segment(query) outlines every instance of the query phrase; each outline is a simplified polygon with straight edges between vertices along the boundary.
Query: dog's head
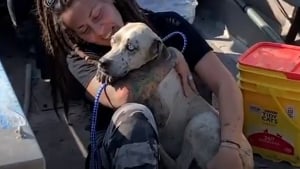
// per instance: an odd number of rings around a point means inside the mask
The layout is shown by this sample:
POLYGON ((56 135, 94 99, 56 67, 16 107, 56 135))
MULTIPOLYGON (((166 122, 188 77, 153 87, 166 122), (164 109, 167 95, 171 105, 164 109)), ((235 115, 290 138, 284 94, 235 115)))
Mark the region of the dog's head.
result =
POLYGON ((114 34, 111 39, 111 50, 102 57, 101 57, 99 61, 98 70, 109 76, 113 79, 118 79, 125 76, 132 70, 140 68, 141 66, 154 59, 166 52, 166 48, 162 42, 161 38, 150 29, 146 24, 140 23, 128 23, 114 34))

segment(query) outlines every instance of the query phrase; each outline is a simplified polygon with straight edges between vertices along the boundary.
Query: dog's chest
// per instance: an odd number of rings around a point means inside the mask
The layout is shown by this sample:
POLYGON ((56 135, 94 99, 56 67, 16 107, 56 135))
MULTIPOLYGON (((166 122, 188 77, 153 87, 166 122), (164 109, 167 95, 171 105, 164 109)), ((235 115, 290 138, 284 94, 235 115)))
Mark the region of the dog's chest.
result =
POLYGON ((157 89, 157 93, 159 97, 162 104, 168 108, 170 112, 178 111, 182 111, 186 110, 185 106, 187 102, 187 100, 185 96, 184 97, 180 79, 177 73, 173 68, 165 77, 160 83, 157 89))
POLYGON ((154 110, 154 114, 159 128, 160 139, 161 143, 168 153, 175 156, 179 153, 185 127, 189 119, 188 112, 190 107, 191 99, 184 96, 183 91, 181 84, 181 80, 176 71, 172 69, 159 84, 157 90, 155 97, 152 98, 151 102, 151 106, 154 110))
MULTIPOLYGON (((149 105, 153 110, 157 120, 158 126, 158 127, 162 129, 166 126, 174 125, 173 121, 174 122, 186 123, 185 122, 186 114, 189 108, 189 106, 191 99, 184 96, 183 91, 181 84, 180 77, 179 77, 177 72, 173 69, 169 71, 169 72, 163 79, 159 84, 156 90, 155 94, 151 95, 153 96, 149 98, 149 105), (172 124, 168 124, 170 123, 170 120, 172 124)), ((181 124, 176 123, 180 126, 181 124)))

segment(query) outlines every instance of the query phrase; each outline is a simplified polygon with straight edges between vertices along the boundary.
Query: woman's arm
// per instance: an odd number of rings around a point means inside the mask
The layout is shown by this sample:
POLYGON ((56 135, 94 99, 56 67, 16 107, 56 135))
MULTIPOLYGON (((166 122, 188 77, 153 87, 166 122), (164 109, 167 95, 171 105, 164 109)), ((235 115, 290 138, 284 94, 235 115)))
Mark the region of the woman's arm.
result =
MULTIPOLYGON (((97 73, 97 66, 93 63, 86 62, 85 60, 80 57, 76 55, 73 55, 75 56, 65 58, 67 59, 67 61, 68 67, 73 76, 76 78, 85 89, 87 98, 91 101, 93 101, 96 95, 99 88, 102 84, 98 79, 96 75, 97 73)), ((107 85, 105 92, 105 93, 106 94, 102 93, 100 99, 100 103, 107 107, 114 108, 116 108, 125 103, 126 98, 128 94, 128 90, 125 86, 122 88, 116 88, 110 85, 107 85)))
POLYGON ((221 125, 221 140, 230 140, 239 143, 242 135, 243 122, 243 118, 242 95, 240 89, 239 89, 235 80, 231 74, 221 62, 218 58, 214 52, 209 52, 195 65, 195 70, 199 76, 203 79, 218 97, 221 125))
MULTIPOLYGON (((114 88, 113 86, 109 85, 108 84, 105 90, 105 94, 101 94, 100 99, 100 103, 107 107, 114 108, 120 107, 122 104, 126 103, 129 93, 129 89, 128 88, 124 86, 123 88, 114 88)), ((99 88, 102 84, 102 83, 98 81, 96 77, 94 77, 89 83, 86 89, 89 95, 93 96, 93 98, 95 97, 99 88)))

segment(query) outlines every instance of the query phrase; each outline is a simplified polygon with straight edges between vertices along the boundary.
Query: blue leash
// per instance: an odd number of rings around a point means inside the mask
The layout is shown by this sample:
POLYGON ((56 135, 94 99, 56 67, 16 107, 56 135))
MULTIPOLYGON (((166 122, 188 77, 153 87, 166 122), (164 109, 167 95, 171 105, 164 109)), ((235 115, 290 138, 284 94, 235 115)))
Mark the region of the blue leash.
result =
POLYGON ((99 88, 95 97, 93 109, 91 122, 90 137, 91 144, 90 165, 90 169, 100 169, 101 167, 101 159, 100 154, 97 148, 96 131, 97 120, 99 104, 99 100, 102 93, 105 88, 106 88, 107 84, 103 83, 99 88))
POLYGON ((177 34, 178 35, 180 35, 182 37, 183 41, 183 46, 181 52, 182 54, 184 52, 187 46, 187 42, 188 42, 186 37, 182 32, 176 31, 174 32, 173 32, 169 34, 162 39, 162 41, 165 41, 177 34))
MULTIPOLYGON (((96 128, 97 120, 99 105, 99 100, 102 93, 105 88, 106 88, 107 84, 103 83, 99 88, 95 97, 93 109, 92 114, 91 125, 90 138, 91 144, 90 165, 90 169, 101 169, 101 160, 100 153, 97 148, 96 128)), ((181 32, 176 31, 169 34, 161 40, 165 41, 177 34, 181 36, 183 39, 183 47, 181 51, 182 53, 185 51, 187 44, 187 39, 185 35, 181 32)))

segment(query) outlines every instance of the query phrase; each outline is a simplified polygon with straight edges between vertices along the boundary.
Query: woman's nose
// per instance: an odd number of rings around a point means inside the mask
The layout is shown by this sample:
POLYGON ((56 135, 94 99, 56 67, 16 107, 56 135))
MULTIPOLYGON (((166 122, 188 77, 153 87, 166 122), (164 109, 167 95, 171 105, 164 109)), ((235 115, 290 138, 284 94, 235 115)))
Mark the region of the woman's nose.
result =
POLYGON ((108 27, 103 24, 95 24, 93 27, 94 31, 96 34, 97 35, 103 38, 107 38, 104 36, 107 36, 109 34, 110 30, 108 30, 108 27))
POLYGON ((96 26, 96 23, 93 27, 94 32, 99 36, 104 36, 104 26, 101 24, 97 24, 96 26))

